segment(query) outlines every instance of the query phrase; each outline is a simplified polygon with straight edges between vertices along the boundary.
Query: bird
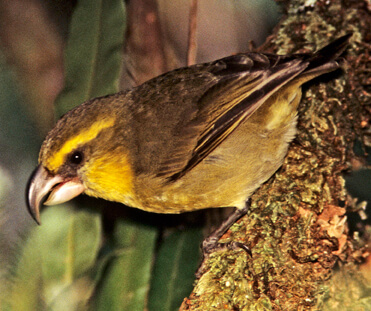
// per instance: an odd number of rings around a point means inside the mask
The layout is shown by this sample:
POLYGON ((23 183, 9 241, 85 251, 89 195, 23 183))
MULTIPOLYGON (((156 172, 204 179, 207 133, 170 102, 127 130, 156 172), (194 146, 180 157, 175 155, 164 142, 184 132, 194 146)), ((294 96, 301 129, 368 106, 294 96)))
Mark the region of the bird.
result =
POLYGON ((210 62, 176 69, 149 80, 136 87, 113 94, 88 100, 63 115, 46 137, 40 149, 38 165, 30 177, 26 190, 27 209, 39 225, 41 204, 53 205, 65 202, 83 193, 90 196, 117 202, 149 212, 175 214, 209 208, 232 207, 236 209, 206 241, 203 248, 214 249, 219 239, 235 221, 248 212, 250 196, 280 168, 287 153, 288 147, 296 133, 297 109, 302 96, 302 85, 312 79, 340 68, 339 57, 347 47, 352 34, 346 34, 314 53, 308 53, 285 55, 251 52, 233 55, 210 62))

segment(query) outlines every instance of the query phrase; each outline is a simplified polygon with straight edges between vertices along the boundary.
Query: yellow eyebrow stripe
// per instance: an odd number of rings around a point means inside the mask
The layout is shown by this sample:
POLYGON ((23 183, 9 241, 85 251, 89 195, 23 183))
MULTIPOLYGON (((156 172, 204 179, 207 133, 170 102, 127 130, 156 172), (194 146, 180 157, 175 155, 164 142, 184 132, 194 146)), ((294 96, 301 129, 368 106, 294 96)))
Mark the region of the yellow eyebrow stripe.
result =
POLYGON ((115 118, 109 118, 111 119, 100 120, 94 123, 86 130, 79 133, 68 140, 64 144, 59 151, 55 153, 53 157, 50 158, 46 166, 50 171, 54 171, 58 169, 62 165, 65 160, 65 156, 77 147, 90 141, 96 137, 104 129, 110 127, 114 124, 115 118))

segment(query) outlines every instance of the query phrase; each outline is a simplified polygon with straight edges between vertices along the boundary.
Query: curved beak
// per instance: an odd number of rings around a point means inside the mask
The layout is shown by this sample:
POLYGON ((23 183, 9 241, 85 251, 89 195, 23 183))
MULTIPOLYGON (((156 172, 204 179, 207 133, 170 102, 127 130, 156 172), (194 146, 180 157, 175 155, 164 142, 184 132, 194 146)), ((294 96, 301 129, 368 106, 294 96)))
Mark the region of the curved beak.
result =
POLYGON ((26 190, 26 198, 28 210, 35 221, 40 225, 40 205, 50 192, 49 198, 43 203, 46 205, 56 205, 68 201, 82 193, 85 189, 82 183, 76 178, 74 179, 66 179, 59 175, 54 175, 49 172, 42 166, 38 166, 31 175, 26 190))

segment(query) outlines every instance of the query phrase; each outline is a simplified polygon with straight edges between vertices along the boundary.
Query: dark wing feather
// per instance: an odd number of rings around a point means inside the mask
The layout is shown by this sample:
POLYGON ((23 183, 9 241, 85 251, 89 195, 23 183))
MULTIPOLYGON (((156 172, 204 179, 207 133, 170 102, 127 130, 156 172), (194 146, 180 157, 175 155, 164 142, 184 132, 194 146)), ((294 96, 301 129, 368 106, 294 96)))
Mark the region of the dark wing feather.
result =
MULTIPOLYGON (((307 63, 297 59, 293 59, 277 66, 254 70, 255 78, 250 80, 248 84, 244 84, 244 74, 249 75, 248 71, 240 75, 237 90, 232 87, 230 89, 236 97, 232 99, 227 110, 223 110, 221 114, 211 121, 209 126, 202 132, 193 151, 192 155, 184 168, 168 177, 168 181, 175 181, 182 177, 199 163, 206 157, 232 133, 237 127, 254 113, 273 93, 305 70, 307 63)), ((201 100, 210 100, 210 97, 214 97, 211 88, 204 96, 201 100)), ((228 97, 228 90, 221 98, 228 97)), ((262 63, 257 63, 259 68, 262 63)), ((266 60, 273 60, 268 58, 266 60)))

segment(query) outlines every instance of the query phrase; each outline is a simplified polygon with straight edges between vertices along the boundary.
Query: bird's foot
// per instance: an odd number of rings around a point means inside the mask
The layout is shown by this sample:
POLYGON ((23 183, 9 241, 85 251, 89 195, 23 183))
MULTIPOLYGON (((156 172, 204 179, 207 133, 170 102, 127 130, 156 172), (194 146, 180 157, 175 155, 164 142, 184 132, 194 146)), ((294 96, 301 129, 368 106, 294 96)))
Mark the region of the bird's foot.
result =
POLYGON ((237 209, 222 223, 218 229, 214 231, 211 235, 202 242, 202 249, 203 257, 202 262, 196 273, 196 277, 199 279, 204 272, 205 268, 205 263, 207 259, 212 253, 221 251, 230 250, 242 249, 246 251, 251 257, 252 254, 250 248, 246 245, 240 242, 233 241, 228 243, 219 243, 219 239, 223 236, 234 223, 247 213, 250 205, 247 201, 245 207, 242 209, 237 209))
POLYGON ((217 251, 232 250, 242 249, 246 251, 251 257, 252 254, 250 248, 246 245, 240 242, 232 241, 233 242, 223 243, 219 243, 218 240, 220 240, 212 236, 211 236, 207 238, 202 242, 202 250, 204 257, 207 256, 212 253, 217 251))

